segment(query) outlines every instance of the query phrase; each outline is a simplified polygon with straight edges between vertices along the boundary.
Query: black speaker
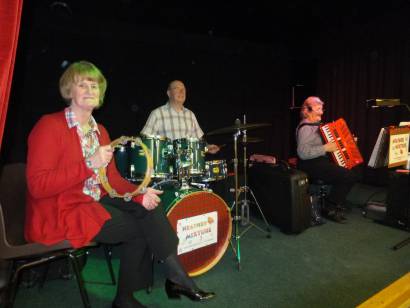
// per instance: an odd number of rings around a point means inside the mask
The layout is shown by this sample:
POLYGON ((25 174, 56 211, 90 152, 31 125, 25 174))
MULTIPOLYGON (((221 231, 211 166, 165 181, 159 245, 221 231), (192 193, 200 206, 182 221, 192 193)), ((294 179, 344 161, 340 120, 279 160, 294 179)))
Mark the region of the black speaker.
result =
POLYGON ((308 192, 308 181, 307 176, 304 172, 294 169, 282 164, 275 165, 265 164, 254 164, 249 170, 249 185, 260 205, 264 214, 269 222, 279 227, 282 232, 290 234, 300 233, 311 225, 311 204, 308 192))
POLYGON ((401 174, 394 171, 389 171, 389 180, 387 196, 386 201, 387 206, 386 213, 386 219, 387 223, 400 228, 410 229, 410 176, 407 174, 401 174))

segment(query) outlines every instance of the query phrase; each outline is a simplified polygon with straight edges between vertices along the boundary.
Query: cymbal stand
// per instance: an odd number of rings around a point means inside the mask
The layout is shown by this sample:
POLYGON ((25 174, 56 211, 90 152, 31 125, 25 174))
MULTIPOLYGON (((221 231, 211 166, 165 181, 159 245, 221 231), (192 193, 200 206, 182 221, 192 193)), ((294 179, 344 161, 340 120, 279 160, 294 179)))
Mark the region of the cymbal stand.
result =
POLYGON ((232 248, 236 257, 237 265, 239 271, 241 268, 241 262, 240 239, 251 227, 255 227, 260 231, 266 234, 269 239, 271 230, 270 231, 269 225, 251 189, 247 185, 247 171, 246 154, 247 156, 246 147, 246 130, 243 131, 244 151, 244 186, 239 187, 238 172, 238 148, 237 144, 238 138, 241 134, 241 130, 239 128, 236 133, 233 135, 234 139, 234 181, 235 189, 234 187, 235 199, 231 208, 231 213, 234 208, 233 225, 234 223, 234 233, 230 242, 232 248), (250 221, 249 216, 249 208, 250 200, 248 200, 248 192, 250 193, 266 225, 266 231, 250 221), (239 229, 239 223, 240 221, 242 226, 247 226, 241 233, 239 229), (239 202, 239 198, 242 191, 244 194, 244 198, 239 202), (239 216, 239 206, 241 206, 241 212, 239 216))
POLYGON ((247 228, 242 231, 241 236, 245 233, 252 227, 256 228, 263 233, 269 238, 271 237, 271 230, 264 214, 252 190, 247 184, 247 150, 247 138, 246 129, 243 132, 243 151, 244 157, 243 155, 244 177, 244 185, 239 188, 239 193, 238 200, 241 193, 243 192, 244 198, 236 204, 241 205, 241 226, 247 226, 247 228), (250 221, 250 217, 249 213, 250 213, 249 205, 253 203, 256 205, 263 220, 266 228, 266 230, 262 229, 261 227, 250 221), (248 199, 248 194, 249 192, 253 200, 252 201, 248 199))
MULTIPOLYGON (((233 217, 234 233, 230 242, 231 246, 236 257, 237 265, 239 271, 241 268, 241 260, 240 245, 239 222, 241 218, 238 214, 238 206, 235 206, 235 212, 233 217)), ((235 189, 234 187, 235 198, 234 205, 238 204, 239 197, 238 172, 238 154, 237 143, 238 137, 241 133, 240 129, 238 129, 233 136, 234 140, 234 181, 235 189)), ((232 207, 231 210, 232 213, 232 207)))

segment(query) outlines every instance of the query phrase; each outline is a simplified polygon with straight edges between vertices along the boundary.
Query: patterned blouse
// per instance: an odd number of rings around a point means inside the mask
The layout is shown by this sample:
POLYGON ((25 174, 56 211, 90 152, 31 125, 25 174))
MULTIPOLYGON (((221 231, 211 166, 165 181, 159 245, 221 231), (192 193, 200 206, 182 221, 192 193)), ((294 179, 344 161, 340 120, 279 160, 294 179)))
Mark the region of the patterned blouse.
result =
MULTIPOLYGON (((89 125, 91 129, 85 134, 83 132, 80 124, 77 120, 74 113, 69 106, 65 110, 65 115, 67 122, 68 128, 77 127, 77 132, 79 137, 83 155, 85 159, 93 155, 99 146, 99 142, 97 133, 100 134, 97 124, 94 118, 91 116, 89 120, 89 125)), ((94 169, 94 175, 84 181, 83 193, 90 196, 97 201, 100 199, 101 192, 100 185, 99 187, 100 181, 98 175, 98 169, 94 169)))

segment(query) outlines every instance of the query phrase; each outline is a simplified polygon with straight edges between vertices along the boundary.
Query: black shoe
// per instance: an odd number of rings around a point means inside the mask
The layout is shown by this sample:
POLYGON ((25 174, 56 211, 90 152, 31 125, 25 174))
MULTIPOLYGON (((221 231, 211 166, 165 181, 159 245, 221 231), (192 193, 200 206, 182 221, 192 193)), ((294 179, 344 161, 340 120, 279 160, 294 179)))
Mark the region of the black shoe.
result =
POLYGON ((208 300, 214 297, 216 293, 210 292, 206 292, 199 289, 196 290, 190 289, 175 283, 168 279, 167 278, 165 285, 165 289, 168 296, 168 298, 174 298, 172 299, 180 298, 180 295, 183 295, 194 301, 199 301, 208 300))
POLYGON ((338 214, 343 221, 347 220, 346 216, 345 218, 344 212, 340 211, 337 211, 337 216, 338 214))
POLYGON ((344 224, 345 222, 346 224, 346 219, 343 214, 342 212, 334 210, 330 210, 332 211, 326 212, 328 213, 324 216, 328 219, 335 222, 344 224))
POLYGON ((325 224, 326 222, 321 216, 317 216, 313 218, 312 218, 311 222, 311 226, 319 226, 325 224))
POLYGON ((337 206, 336 208, 336 212, 340 215, 343 220, 346 220, 347 218, 346 219, 345 214, 347 211, 346 207, 341 206, 337 206))

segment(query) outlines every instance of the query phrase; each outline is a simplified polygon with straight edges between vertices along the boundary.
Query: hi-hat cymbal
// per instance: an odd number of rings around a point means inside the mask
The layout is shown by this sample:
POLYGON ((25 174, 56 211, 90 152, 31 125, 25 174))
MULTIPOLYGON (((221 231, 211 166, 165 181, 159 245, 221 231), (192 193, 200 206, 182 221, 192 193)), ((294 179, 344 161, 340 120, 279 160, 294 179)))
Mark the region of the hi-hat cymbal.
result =
MULTIPOLYGON (((246 142, 241 138, 238 140, 240 144, 244 144, 243 145, 250 143, 256 143, 263 142, 264 140, 264 139, 256 137, 251 137, 247 136, 246 141, 246 142)), ((223 144, 218 146, 221 148, 227 146, 225 145, 227 144, 223 144)), ((231 140, 227 143, 231 145, 231 144, 235 141, 231 140)))
POLYGON ((257 128, 271 126, 271 124, 269 123, 252 123, 248 124, 238 124, 222 128, 212 131, 207 134, 208 136, 235 132, 239 130, 246 130, 255 129, 257 128))
MULTIPOLYGON (((253 137, 247 136, 245 141, 243 137, 238 138, 238 142, 243 144, 250 143, 256 143, 263 142, 264 140, 264 139, 257 137, 253 137)), ((232 140, 228 141, 228 143, 233 143, 234 141, 235 140, 232 140)))
POLYGON ((247 136, 246 138, 246 142, 242 137, 240 140, 241 143, 257 143, 265 141, 261 138, 255 137, 251 137, 247 136))

